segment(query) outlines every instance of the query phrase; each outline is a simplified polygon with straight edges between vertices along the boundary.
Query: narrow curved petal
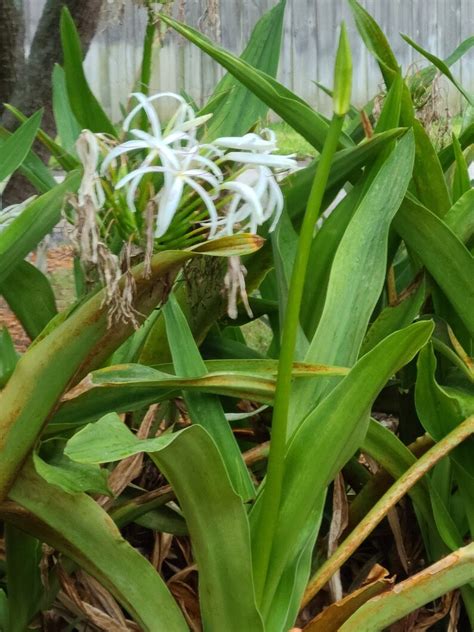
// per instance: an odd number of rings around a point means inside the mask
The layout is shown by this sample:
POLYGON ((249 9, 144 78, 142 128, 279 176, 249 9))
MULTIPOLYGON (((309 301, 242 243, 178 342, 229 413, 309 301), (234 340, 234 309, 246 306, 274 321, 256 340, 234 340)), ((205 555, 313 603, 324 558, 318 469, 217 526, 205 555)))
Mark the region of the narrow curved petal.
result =
POLYGON ((143 141, 137 141, 127 141, 124 143, 119 145, 110 151, 107 155, 102 163, 101 168, 101 173, 104 174, 114 160, 115 160, 122 155, 131 151, 142 149, 147 149, 147 144, 143 141))
POLYGON ((226 160, 232 161, 244 164, 252 164, 265 166, 277 169, 295 169, 298 163, 290 156, 285 156, 266 154, 257 154, 246 152, 230 152, 224 156, 226 160))
POLYGON ((143 109, 146 114, 154 136, 161 139, 161 124, 157 113, 155 109, 151 104, 152 98, 146 96, 140 92, 136 92, 131 95, 137 99, 139 103, 129 114, 125 119, 123 123, 123 130, 128 131, 131 122, 139 111, 143 109))
POLYGON ((190 187, 196 191, 201 198, 205 205, 209 214, 211 222, 211 225, 209 237, 210 239, 215 233, 215 227, 218 221, 218 216, 216 208, 214 203, 209 193, 198 183, 189 177, 185 176, 183 179, 190 187))
POLYGON ((236 149, 245 151, 262 152, 270 152, 276 149, 276 143, 264 139, 257 134, 250 133, 240 137, 222 137, 215 140, 213 145, 230 149, 236 149))
POLYGON ((155 237, 159 238, 165 234, 169 227, 175 214, 181 200, 184 186, 183 178, 177 178, 172 182, 171 186, 164 186, 159 193, 159 205, 157 217, 157 223, 155 233, 155 237))
POLYGON ((263 209, 260 201, 253 188, 243 183, 235 181, 226 182, 219 187, 223 190, 229 190, 237 193, 253 208, 252 214, 255 214, 260 222, 263 221, 263 209))
POLYGON ((115 186, 115 189, 119 189, 121 188, 137 177, 142 177, 146 174, 151 173, 162 173, 166 171, 166 168, 161 166, 150 166, 146 167, 141 167, 132 171, 120 179, 115 186))

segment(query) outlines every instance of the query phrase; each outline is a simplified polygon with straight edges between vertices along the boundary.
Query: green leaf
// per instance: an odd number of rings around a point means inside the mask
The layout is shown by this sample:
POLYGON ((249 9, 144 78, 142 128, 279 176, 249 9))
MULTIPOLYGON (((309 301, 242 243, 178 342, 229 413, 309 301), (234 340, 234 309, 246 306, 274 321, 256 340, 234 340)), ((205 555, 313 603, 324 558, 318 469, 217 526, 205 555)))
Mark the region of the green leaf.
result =
MULTIPOLYGON (((414 156, 413 134, 409 132, 402 139, 384 162, 355 211, 339 244, 332 264, 323 311, 305 359, 307 362, 340 363, 344 366, 351 366, 357 359, 370 318, 384 284, 388 234, 391 222, 400 206, 411 178, 414 156)), ((323 394, 334 385, 322 381, 316 385, 308 382, 297 385, 292 398, 292 410, 293 428, 323 394)))
POLYGON ((467 243, 471 238, 474 233, 474 189, 465 192, 449 210, 443 219, 446 224, 459 238, 463 243, 467 243))
POLYGON ((399 72, 399 65, 386 37, 376 22, 368 12, 355 0, 348 0, 354 16, 357 28, 365 44, 368 49, 380 63, 382 71, 391 70, 395 72, 399 72))
POLYGON ((9 611, 8 603, 8 599, 4 590, 0 588, 0 628, 8 631, 8 609, 9 611))
MULTIPOLYGON (((79 162, 75 157, 70 155, 47 134, 43 130, 38 129, 37 134, 37 138, 46 148, 57 161, 58 163, 64 170, 69 171, 79 166, 79 162)), ((5 108, 7 110, 21 122, 24 123, 29 119, 15 107, 6 103, 5 108)))
POLYGON ((425 299, 425 283, 423 282, 408 296, 397 305, 385 307, 377 317, 370 327, 366 335, 359 354, 363 355, 369 351, 386 337, 395 331, 403 328, 412 323, 419 313, 425 299))
MULTIPOLYGON (((428 341, 433 329, 432 323, 423 321, 391 335, 358 361, 347 377, 343 379, 317 407, 309 413, 291 438, 285 462, 285 475, 282 502, 270 563, 262 611, 265 617, 271 611, 273 597, 284 569, 301 551, 306 544, 304 539, 309 521, 314 519, 314 508, 320 505, 320 499, 326 488, 337 473, 362 444, 369 424, 368 412, 375 398, 390 377, 411 360, 421 347, 428 341)), ((257 523, 256 516, 259 505, 258 501, 251 514, 251 529, 257 523)))
MULTIPOLYGON (((361 37, 370 53, 374 56, 378 63, 387 88, 390 88, 393 82, 400 74, 400 66, 395 56, 385 35, 378 24, 368 12, 355 0, 349 0, 350 7, 354 16, 357 28, 361 37)), ((406 84, 403 84, 401 109, 401 118, 404 125, 412 125, 414 118, 414 111, 410 93, 406 84)))
POLYGON ((349 223, 358 207, 363 189, 363 183, 358 183, 338 204, 324 221, 322 226, 317 232, 312 244, 305 283, 305 288, 304 292, 305 300, 302 306, 300 318, 307 337, 311 340, 314 335, 324 307, 332 264, 338 248, 349 223))
POLYGON ((399 125, 400 119, 404 85, 401 74, 397 74, 384 100, 383 107, 374 129, 374 132, 379 133, 384 132, 399 125))
POLYGON ((5 526, 6 562, 9 614, 8 624, 3 629, 9 632, 24 632, 36 612, 36 603, 44 590, 41 578, 40 564, 43 554, 41 543, 35 538, 7 523, 5 526))
MULTIPOLYGON (((224 361, 209 361, 205 363, 207 373, 188 378, 179 377, 145 366, 132 364, 102 369, 91 373, 84 386, 80 386, 68 396, 51 419, 49 430, 56 433, 60 427, 70 425, 83 425, 87 422, 95 420, 109 411, 121 412, 134 411, 151 404, 178 396, 180 390, 209 393, 256 401, 267 404, 273 402, 277 364, 276 360, 233 360, 228 362, 224 361)), ((295 378, 305 377, 342 376, 347 374, 347 369, 295 363, 293 373, 295 378)), ((171 365, 165 365, 159 368, 165 371, 172 371, 171 365)))
MULTIPOLYGON (((428 89, 435 78, 437 71, 436 66, 430 64, 430 66, 423 68, 412 77, 410 81, 410 87, 412 92, 425 90, 428 89)), ((449 56, 444 59, 444 63, 449 67, 453 65, 467 53, 474 44, 474 36, 470 36, 463 41, 449 56)))
MULTIPOLYGON (((454 152, 453 144, 451 143, 445 147, 439 152, 438 157, 444 171, 448 169, 455 159, 454 152)), ((474 143, 474 122, 473 122, 465 128, 459 136, 458 139, 462 149, 464 150, 474 143)))
MULTIPOLYGON (((355 147, 338 151, 334 158, 329 176, 324 207, 334 198, 346 181, 350 181, 360 175, 360 169, 368 164, 388 146, 405 132, 405 128, 397 128, 383 133, 374 135, 371 139, 362 142, 355 147)), ((291 218, 295 219, 303 213, 319 161, 317 157, 310 165, 291 174, 282 181, 282 189, 285 199, 286 207, 291 218)))
POLYGON ((453 191, 453 202, 455 202, 465 193, 471 190, 471 184, 467 162, 457 137, 453 134, 452 137, 456 166, 453 177, 453 185, 452 183, 453 191))
POLYGON ((73 192, 78 188, 80 181, 80 174, 74 172, 67 177, 65 181, 33 201, 0 235, 0 284, 4 281, 26 255, 34 249, 44 236, 48 234, 60 219, 64 196, 68 193, 73 192))
POLYGON ((9 379, 14 370, 19 358, 19 354, 17 353, 8 329, 4 326, 0 333, 0 388, 3 388, 9 379))
POLYGON ((30 150, 38 131, 42 116, 42 109, 33 115, 12 134, 7 139, 0 141, 0 182, 9 177, 22 163, 30 150))
POLYGON ((29 337, 33 340, 57 313, 54 294, 49 280, 38 268, 26 261, 21 261, 0 285, 0 292, 8 303, 10 308, 18 318, 29 337))
POLYGON ((234 491, 228 477, 227 470, 215 444, 205 429, 198 425, 194 425, 177 433, 165 435, 155 439, 141 440, 131 433, 116 415, 108 415, 95 424, 91 424, 75 435, 68 443, 66 453, 77 461, 91 463, 107 462, 146 451, 161 470, 174 489, 187 523, 195 557, 199 570, 199 592, 204 628, 211 630, 221 630, 240 632, 244 630, 263 631, 261 620, 255 605, 251 564, 249 530, 246 512, 241 499, 234 491))
MULTIPOLYGON (((296 255, 298 244, 298 236, 293 227, 287 213, 283 213, 277 228, 272 234, 272 245, 278 296, 279 315, 280 331, 283 326, 286 308, 288 301, 288 291, 294 262, 296 255)), ((301 327, 299 325, 297 336, 294 358, 299 361, 305 356, 308 346, 308 341, 301 327)), ((280 336, 279 331, 276 335, 280 336)))
POLYGON ((50 545, 70 558, 100 582, 121 604, 144 630, 162 629, 172 632, 187 632, 188 627, 177 605, 160 576, 149 562, 124 539, 110 517, 93 499, 84 494, 68 494, 56 486, 49 484, 36 473, 32 464, 26 463, 10 493, 10 498, 30 513, 25 514, 2 506, 0 513, 2 518, 50 545))
POLYGON ((394 227, 410 249, 416 253, 449 300, 471 335, 474 335, 474 286, 471 281, 474 277, 474 259, 464 245, 442 220, 430 211, 410 198, 406 198, 394 221, 394 227))
POLYGON ((71 108, 68 95, 65 74, 62 67, 57 64, 54 67, 52 77, 52 102, 53 110, 57 132, 62 145, 68 152, 75 153, 75 143, 81 131, 81 128, 71 108))
MULTIPOLYGON (((255 96, 230 74, 226 74, 217 85, 212 96, 211 100, 222 94, 227 94, 226 98, 217 103, 210 111, 214 114, 206 126, 205 139, 211 141, 220 136, 239 136, 244 134, 260 119, 266 115, 268 108, 260 99, 255 96)), ((275 77, 278 67, 280 52, 282 29, 286 0, 281 0, 273 8, 262 16, 254 28, 247 45, 241 56, 242 59, 256 69, 264 72, 271 77, 275 77)))
POLYGON ((471 94, 464 89, 451 72, 448 65, 442 60, 427 51, 405 34, 401 34, 402 38, 418 52, 426 58, 439 70, 446 76, 466 99, 470 105, 474 105, 474 101, 471 94))
MULTIPOLYGON (((184 397, 192 422, 205 428, 215 442, 227 469, 229 477, 234 489, 245 501, 254 497, 255 493, 253 484, 240 452, 239 446, 225 417, 222 406, 217 396, 206 393, 194 393, 184 390, 184 397)), ((175 369, 177 376, 188 377, 206 374, 206 368, 185 317, 175 297, 171 294, 163 309, 167 333, 175 369)))
MULTIPOLYGON (((425 428, 436 441, 440 440, 459 425, 468 416, 474 414, 474 397, 471 392, 471 399, 463 398, 453 389, 448 392, 436 382, 435 374, 436 366, 436 360, 431 344, 420 355, 418 362, 418 370, 415 394, 416 408, 421 422, 425 428), (467 411, 463 404, 468 403, 467 411)), ((474 466, 472 458, 473 439, 469 439, 449 454, 456 467, 455 473, 460 472, 461 476, 458 481, 461 493, 465 497, 467 512, 472 533, 474 533, 474 513, 470 504, 474 482, 474 466)))
POLYGON ((187 536, 189 533, 185 522, 182 516, 176 511, 171 509, 170 507, 165 506, 163 507, 159 507, 145 513, 134 520, 135 523, 150 530, 162 533, 163 532, 179 536, 187 536))
POLYGON ((434 213, 440 217, 444 216, 451 206, 451 200, 448 188, 445 181, 442 167, 432 143, 427 133, 420 122, 415 119, 413 126, 416 144, 414 176, 414 180, 417 196, 422 203, 434 213))
POLYGON ((389 628, 392 624, 426 604, 474 580, 474 542, 460 549, 443 559, 406 580, 395 585, 393 589, 369 600, 356 611, 340 628, 340 632, 376 632, 380 630, 389 628))
MULTIPOLYGON (((159 18, 199 47, 223 66, 248 89, 271 108, 318 150, 322 149, 328 128, 328 121, 313 110, 305 102, 264 72, 256 69, 244 60, 233 55, 215 44, 196 30, 177 21, 162 13, 159 18)), ((347 136, 341 135, 341 143, 345 146, 353 146, 353 141, 347 136)))
MULTIPOLYGON (((122 323, 108 327, 108 308, 105 298, 105 290, 101 290, 77 307, 66 319, 28 349, 1 395, 0 416, 0 442, 4 457, 0 462, 0 495, 6 491, 16 475, 19 466, 33 447, 49 416, 66 387, 74 381, 78 381, 91 370, 102 363, 133 331, 132 323, 122 323)), ((143 274, 143 264, 132 269, 136 286, 136 298, 134 306, 138 313, 147 315, 162 301, 167 292, 168 284, 173 282, 175 276, 185 261, 192 257, 193 253, 172 251, 156 254, 151 261, 151 275, 146 279, 143 274)), ((126 279, 122 278, 121 287, 126 279)))
POLYGON ((92 92, 86 79, 83 68, 83 55, 79 35, 68 8, 64 6, 61 13, 60 28, 61 38, 64 60, 64 69, 69 102, 76 119, 82 127, 96 133, 106 133, 116 137, 117 132, 92 92))
POLYGON ((33 461, 36 472, 49 483, 59 488, 68 493, 73 494, 83 492, 89 492, 107 495, 111 495, 107 482, 108 475, 106 471, 95 465, 87 465, 74 462, 66 456, 60 451, 56 450, 51 458, 46 461, 37 454, 33 453, 33 461))

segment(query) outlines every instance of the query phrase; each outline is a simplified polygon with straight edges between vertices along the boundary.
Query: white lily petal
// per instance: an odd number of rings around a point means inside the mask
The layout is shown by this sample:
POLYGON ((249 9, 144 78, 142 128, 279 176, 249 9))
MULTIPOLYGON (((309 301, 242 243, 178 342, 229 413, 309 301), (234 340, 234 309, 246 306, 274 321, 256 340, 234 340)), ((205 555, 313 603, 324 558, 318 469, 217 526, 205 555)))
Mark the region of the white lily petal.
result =
POLYGON ((235 149, 259 152, 270 152, 276 150, 276 145, 274 142, 268 141, 253 133, 249 133, 241 137, 222 137, 215 140, 214 145, 230 149, 235 149))
POLYGON ((136 192, 141 181, 143 175, 136 175, 132 180, 127 190, 126 197, 127 204, 130 210, 134 213, 136 212, 135 199, 136 192))
POLYGON ((153 149, 159 151, 162 162, 167 161, 172 166, 177 169, 180 169, 180 164, 175 152, 167 144, 161 140, 152 136, 149 134, 141 130, 131 130, 130 132, 138 138, 146 142, 149 149, 153 149))
POLYGON ((205 205, 209 214, 211 221, 212 225, 210 231, 209 238, 215 235, 215 224, 218 220, 217 210, 213 201, 211 197, 207 191, 198 183, 190 178, 186 176, 182 178, 190 187, 196 191, 201 198, 205 205))
POLYGON ((225 152, 212 144, 213 143, 203 143, 205 144, 200 144, 200 151, 205 150, 206 152, 205 156, 208 157, 211 155, 214 155, 220 158, 223 157, 225 152))
POLYGON ((224 156, 226 160, 237 162, 243 164, 252 164, 265 166, 277 169, 295 169, 298 163, 290 156, 285 156, 266 154, 255 154, 247 152, 230 152, 224 156))
POLYGON ((260 201, 252 187, 240 182, 234 181, 226 182, 219 187, 223 190, 226 189, 238 193, 252 208, 254 213, 256 214, 260 221, 263 221, 263 209, 261 205, 260 201))
POLYGON ((131 95, 137 99, 139 103, 129 114, 125 119, 123 123, 123 130, 128 131, 131 122, 142 108, 145 112, 150 123, 154 136, 161 139, 161 124, 157 112, 150 102, 152 99, 138 92, 131 95))
POLYGON ((275 179, 272 177, 269 181, 269 188, 270 196, 274 201, 274 208, 275 208, 273 220, 269 230, 271 232, 275 229, 281 216, 284 206, 284 200, 283 195, 279 186, 275 179))
POLYGON ((222 181, 224 177, 222 172, 220 168, 210 159, 198 154, 196 154, 193 158, 192 162, 196 162, 203 165, 207 166, 208 168, 214 175, 219 181, 222 181))
POLYGON ((120 189, 127 184, 132 180, 139 176, 141 178, 148 173, 162 173, 166 171, 166 167, 140 167, 131 171, 125 176, 119 180, 115 186, 116 189, 120 189))
POLYGON ((157 223, 155 233, 156 238, 162 237, 168 229, 176 212, 182 197, 184 183, 182 178, 175 178, 170 187, 164 186, 161 190, 159 196, 159 205, 157 217, 157 223))
POLYGON ((148 145, 143 141, 135 141, 128 141, 124 143, 119 145, 110 151, 107 155, 102 163, 101 168, 101 173, 104 174, 114 160, 126 153, 140 149, 146 149, 148 145))

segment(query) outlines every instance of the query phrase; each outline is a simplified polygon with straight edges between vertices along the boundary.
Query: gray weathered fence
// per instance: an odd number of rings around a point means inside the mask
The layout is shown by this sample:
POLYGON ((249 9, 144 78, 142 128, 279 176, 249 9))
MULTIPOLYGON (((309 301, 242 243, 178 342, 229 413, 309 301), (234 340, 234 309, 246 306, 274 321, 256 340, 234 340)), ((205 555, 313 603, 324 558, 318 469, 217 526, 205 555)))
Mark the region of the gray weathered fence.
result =
MULTIPOLYGON (((376 66, 357 35, 346 0, 287 0, 279 78, 286 85, 318 108, 327 111, 329 100, 314 84, 315 79, 330 86, 338 26, 343 18, 348 24, 354 59, 354 103, 362 104, 376 93, 381 80, 376 66)), ((405 70, 424 64, 420 56, 401 39, 399 32, 406 33, 430 51, 441 57, 446 56, 465 38, 474 34, 474 0, 361 0, 363 4, 382 26, 405 70)), ((108 111, 115 117, 119 117, 120 103, 124 103, 136 78, 140 62, 142 41, 145 23, 145 10, 131 0, 125 0, 122 17, 119 22, 108 21, 94 40, 86 60, 87 74, 94 90, 108 111)), ((175 15, 191 25, 196 26, 230 50, 237 53, 242 50, 254 24, 263 13, 276 4, 276 0, 175 0, 175 15)), ((163 48, 155 52, 152 89, 158 91, 183 89, 200 103, 209 95, 221 73, 221 69, 197 49, 174 34, 167 34, 163 48)), ((452 70, 468 90, 474 91, 474 47, 452 70)), ((27 11, 28 33, 32 32, 45 0, 24 0, 27 11)), ((460 101, 455 91, 444 84, 451 111, 459 109, 460 101)), ((116 1, 105 0, 110 6, 122 4, 116 1)))

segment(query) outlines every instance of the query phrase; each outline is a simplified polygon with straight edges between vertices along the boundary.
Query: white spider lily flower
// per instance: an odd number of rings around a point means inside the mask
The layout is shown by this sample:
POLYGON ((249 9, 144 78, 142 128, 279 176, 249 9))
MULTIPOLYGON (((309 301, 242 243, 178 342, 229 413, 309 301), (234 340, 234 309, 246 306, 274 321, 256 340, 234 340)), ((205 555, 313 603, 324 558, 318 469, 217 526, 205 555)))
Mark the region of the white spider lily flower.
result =
POLYGON ((0 233, 6 229, 26 208, 37 196, 35 195, 20 203, 11 205, 6 207, 0 211, 0 233))
POLYGON ((273 173, 267 166, 250 167, 241 172, 235 180, 222 184, 219 189, 233 191, 235 195, 228 206, 225 218, 219 219, 219 224, 225 226, 220 232, 231 236, 236 230, 248 230, 255 233, 262 224, 273 217, 272 223, 269 230, 273 231, 279 221, 284 205, 283 195, 273 173))
MULTIPOLYGON (((137 114, 142 110, 144 111, 150 124, 152 135, 157 139, 166 139, 167 144, 181 140, 186 140, 188 146, 194 143, 196 134, 196 129, 207 121, 213 115, 204 115, 197 118, 192 108, 180 95, 170 92, 159 93, 151 96, 147 96, 138 92, 131 95, 139 102, 131 111, 124 120, 123 127, 124 131, 129 131, 131 123, 137 114), (176 111, 163 132, 160 120, 157 111, 151 103, 164 98, 170 98, 176 100, 180 104, 176 111), (183 135, 173 139, 169 139, 176 133, 183 133, 183 135)), ((132 134, 134 130, 130 130, 132 134)))
POLYGON ((218 223, 218 216, 213 197, 198 181, 202 181, 210 185, 211 189, 217 190, 223 179, 223 175, 219 168, 209 159, 198 154, 196 150, 175 152, 176 162, 170 163, 165 161, 162 166, 143 166, 131 172, 122 178, 116 185, 117 190, 130 183, 127 195, 127 203, 133 210, 135 192, 142 177, 149 173, 164 173, 164 185, 156 197, 158 204, 158 211, 155 235, 158 238, 163 236, 169 227, 182 199, 185 184, 197 193, 206 207, 211 221, 211 236, 215 233, 218 223), (204 170, 207 166, 209 171, 204 170))
POLYGON ((100 149, 98 140, 95 134, 88 130, 83 130, 76 142, 76 148, 78 156, 83 166, 84 171, 81 183, 78 192, 78 204, 83 205, 90 200, 96 210, 101 209, 105 202, 105 195, 98 172, 98 168, 100 155, 100 149))

